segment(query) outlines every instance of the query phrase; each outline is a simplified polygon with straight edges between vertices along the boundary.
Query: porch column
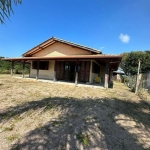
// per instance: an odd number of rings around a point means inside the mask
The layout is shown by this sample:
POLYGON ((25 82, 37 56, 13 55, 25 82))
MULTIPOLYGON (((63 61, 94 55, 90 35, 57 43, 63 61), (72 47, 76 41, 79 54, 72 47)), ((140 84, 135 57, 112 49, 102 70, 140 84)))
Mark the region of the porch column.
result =
POLYGON ((22 67, 22 78, 24 78, 24 72, 25 64, 25 60, 23 60, 22 67))
POLYGON ((76 72, 75 75, 75 85, 79 84, 78 83, 78 72, 76 72))
POLYGON ((75 71, 75 85, 79 84, 78 83, 78 70, 79 72, 78 68, 79 70, 78 65, 79 62, 77 60, 75 71))
POLYGON ((37 60, 37 71, 36 76, 36 80, 38 80, 39 76, 39 60, 37 60))
POLYGON ((113 71, 111 66, 109 70, 109 75, 110 77, 109 78, 111 82, 113 79, 113 71))
POLYGON ((108 61, 106 64, 105 76, 105 80, 104 87, 107 88, 108 88, 108 77, 109 79, 108 70, 108 61))
POLYGON ((56 59, 55 61, 54 64, 55 62, 54 67, 54 82, 56 82, 56 59))
POLYGON ((14 61, 12 61, 11 64, 11 77, 13 77, 13 73, 14 65, 14 61))
POLYGON ((89 82, 90 84, 93 83, 92 74, 93 64, 93 60, 91 60, 90 65, 90 69, 89 82))

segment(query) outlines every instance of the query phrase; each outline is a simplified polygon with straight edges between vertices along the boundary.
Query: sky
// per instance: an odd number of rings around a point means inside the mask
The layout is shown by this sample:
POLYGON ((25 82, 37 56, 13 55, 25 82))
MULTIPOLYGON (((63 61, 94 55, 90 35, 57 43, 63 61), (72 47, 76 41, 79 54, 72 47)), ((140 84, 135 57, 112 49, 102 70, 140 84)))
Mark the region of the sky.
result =
POLYGON ((21 57, 23 53, 31 49, 41 43, 52 37, 53 36, 65 40, 79 44, 90 47, 95 49, 102 50, 103 54, 121 54, 125 52, 150 50, 150 0, 62 0, 46 0, 42 1, 38 0, 34 1, 28 0, 22 0, 22 5, 19 4, 16 6, 13 5, 14 14, 11 14, 10 19, 5 19, 5 25, 0 24, 0 56, 7 57, 21 57))

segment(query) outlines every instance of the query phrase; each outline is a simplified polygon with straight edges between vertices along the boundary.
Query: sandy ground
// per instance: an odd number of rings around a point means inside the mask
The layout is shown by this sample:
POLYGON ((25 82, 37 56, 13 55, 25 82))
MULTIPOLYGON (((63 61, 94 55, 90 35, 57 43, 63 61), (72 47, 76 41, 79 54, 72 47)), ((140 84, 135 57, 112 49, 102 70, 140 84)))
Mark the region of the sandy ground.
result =
POLYGON ((150 150, 150 107, 144 103, 138 96, 131 92, 129 88, 120 83, 114 83, 114 89, 104 89, 85 87, 76 87, 73 85, 69 85, 39 82, 34 80, 10 78, 8 75, 0 75, 0 150, 6 150, 10 149, 15 150, 19 149, 22 150, 47 150, 45 149, 54 150, 144 150, 150 150))

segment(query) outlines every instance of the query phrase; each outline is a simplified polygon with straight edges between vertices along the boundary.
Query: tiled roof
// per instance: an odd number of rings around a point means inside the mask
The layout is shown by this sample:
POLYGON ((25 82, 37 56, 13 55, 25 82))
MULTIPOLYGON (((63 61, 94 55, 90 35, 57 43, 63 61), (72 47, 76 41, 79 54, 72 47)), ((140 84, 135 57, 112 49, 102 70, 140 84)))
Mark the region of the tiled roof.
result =
POLYGON ((21 56, 27 57, 33 54, 38 52, 39 51, 43 49, 41 48, 46 48, 47 47, 55 42, 59 42, 69 45, 79 48, 83 49, 84 50, 89 51, 95 54, 102 54, 102 51, 100 50, 95 49, 85 46, 81 45, 71 42, 63 40, 58 38, 53 37, 49 39, 40 44, 28 51, 21 56))

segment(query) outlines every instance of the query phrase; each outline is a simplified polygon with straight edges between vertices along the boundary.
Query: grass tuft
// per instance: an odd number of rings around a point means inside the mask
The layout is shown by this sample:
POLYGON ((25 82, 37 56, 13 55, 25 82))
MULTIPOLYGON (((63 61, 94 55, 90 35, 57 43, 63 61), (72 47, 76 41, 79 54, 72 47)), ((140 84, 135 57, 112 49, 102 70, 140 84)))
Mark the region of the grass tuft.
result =
POLYGON ((4 127, 4 131, 12 131, 14 128, 14 124, 13 124, 8 127, 4 127))
POLYGON ((12 134, 11 136, 7 137, 6 136, 6 140, 10 141, 11 142, 15 140, 18 140, 20 136, 19 134, 12 134))
POLYGON ((89 144, 90 140, 89 141, 89 136, 84 134, 80 132, 80 133, 76 135, 77 139, 82 143, 83 143, 83 144, 86 148, 89 144))

